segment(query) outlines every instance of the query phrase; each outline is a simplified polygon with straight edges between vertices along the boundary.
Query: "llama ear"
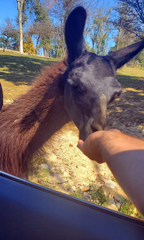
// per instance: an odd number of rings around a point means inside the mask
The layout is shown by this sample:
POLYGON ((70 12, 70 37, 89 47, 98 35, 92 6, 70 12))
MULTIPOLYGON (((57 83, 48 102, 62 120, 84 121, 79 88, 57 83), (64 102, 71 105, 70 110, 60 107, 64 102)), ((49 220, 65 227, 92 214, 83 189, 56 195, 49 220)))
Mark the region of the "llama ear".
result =
POLYGON ((126 47, 115 52, 108 55, 106 56, 109 57, 111 59, 114 64, 116 70, 117 69, 121 67, 130 60, 144 48, 144 40, 143 40, 139 42, 138 42, 126 47))
POLYGON ((72 11, 68 17, 68 18, 65 25, 65 39, 68 51, 68 63, 70 64, 83 53, 86 49, 84 40, 83 35, 85 25, 86 17, 86 11, 83 7, 79 6, 72 11))
POLYGON ((0 83, 0 111, 3 105, 3 93, 2 88, 0 83))

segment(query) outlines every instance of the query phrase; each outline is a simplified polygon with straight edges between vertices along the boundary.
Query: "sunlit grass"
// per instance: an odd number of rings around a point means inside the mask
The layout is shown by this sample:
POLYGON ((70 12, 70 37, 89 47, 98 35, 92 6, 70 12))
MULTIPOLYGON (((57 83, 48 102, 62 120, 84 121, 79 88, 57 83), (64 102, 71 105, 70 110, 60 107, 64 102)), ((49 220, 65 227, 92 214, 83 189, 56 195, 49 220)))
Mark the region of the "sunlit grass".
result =
POLYGON ((141 78, 141 80, 144 80, 144 69, 142 69, 135 67, 136 68, 126 67, 125 66, 117 70, 117 73, 121 75, 130 76, 141 78))

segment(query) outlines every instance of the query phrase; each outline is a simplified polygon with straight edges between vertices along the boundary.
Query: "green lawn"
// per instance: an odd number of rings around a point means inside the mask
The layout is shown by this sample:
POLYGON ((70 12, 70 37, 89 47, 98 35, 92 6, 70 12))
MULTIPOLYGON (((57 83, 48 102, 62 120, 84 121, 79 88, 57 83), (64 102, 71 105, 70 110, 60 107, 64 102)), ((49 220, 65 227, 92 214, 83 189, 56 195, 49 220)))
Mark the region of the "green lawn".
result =
POLYGON ((35 76, 39 74, 40 73, 43 66, 50 65, 57 60, 51 58, 35 57, 37 56, 20 55, 19 53, 15 53, 7 52, 0 51, 0 82, 1 82, 4 94, 4 99, 7 100, 11 100, 17 98, 20 94, 25 93, 35 76))
POLYGON ((132 88, 141 89, 142 86, 144 91, 144 69, 137 68, 123 67, 120 69, 118 69, 117 74, 117 78, 124 88, 130 88, 130 87, 132 88))

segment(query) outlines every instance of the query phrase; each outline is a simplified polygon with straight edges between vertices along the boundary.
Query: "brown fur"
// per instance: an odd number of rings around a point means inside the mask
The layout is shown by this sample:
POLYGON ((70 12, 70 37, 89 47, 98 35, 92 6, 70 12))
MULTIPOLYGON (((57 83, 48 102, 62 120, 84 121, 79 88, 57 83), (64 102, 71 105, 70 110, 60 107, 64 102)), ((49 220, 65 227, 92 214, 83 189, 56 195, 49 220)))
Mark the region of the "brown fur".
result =
POLYGON ((29 161, 32 157, 35 151, 41 147, 46 140, 50 138, 51 135, 62 127, 66 123, 70 120, 68 115, 64 107, 63 96, 62 92, 59 86, 59 82, 66 68, 65 62, 64 61, 52 66, 45 69, 40 76, 37 77, 33 85, 27 94, 23 95, 12 104, 3 109, 0 114, 0 170, 1 170, 19 177, 26 176, 28 172, 28 166, 29 161))

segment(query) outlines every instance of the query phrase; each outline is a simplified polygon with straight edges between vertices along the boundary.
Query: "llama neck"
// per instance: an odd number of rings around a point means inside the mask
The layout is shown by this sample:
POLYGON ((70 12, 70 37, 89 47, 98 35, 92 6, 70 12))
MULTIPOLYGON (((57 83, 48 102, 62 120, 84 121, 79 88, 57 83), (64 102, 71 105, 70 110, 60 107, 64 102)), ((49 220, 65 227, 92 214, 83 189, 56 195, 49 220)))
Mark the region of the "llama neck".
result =
POLYGON ((63 95, 59 86, 59 81, 66 67, 64 63, 61 63, 57 65, 47 69, 42 73, 42 75, 37 78, 32 88, 29 92, 27 98, 28 96, 28 102, 27 107, 30 111, 24 115, 20 126, 23 132, 28 131, 32 132, 32 135, 30 135, 30 141, 28 145, 28 149, 35 151, 57 131, 65 125, 70 119, 66 110, 64 106, 64 100, 63 95))
POLYGON ((33 85, 27 94, 23 95, 12 104, 2 111, 0 115, 0 150, 0 169, 9 173, 17 176, 21 176, 28 171, 28 162, 36 150, 41 147, 43 143, 47 140, 57 131, 70 120, 67 112, 64 106, 63 94, 59 86, 59 82, 63 74, 66 69, 66 65, 62 62, 43 71, 41 76, 37 77, 37 78, 33 85))

